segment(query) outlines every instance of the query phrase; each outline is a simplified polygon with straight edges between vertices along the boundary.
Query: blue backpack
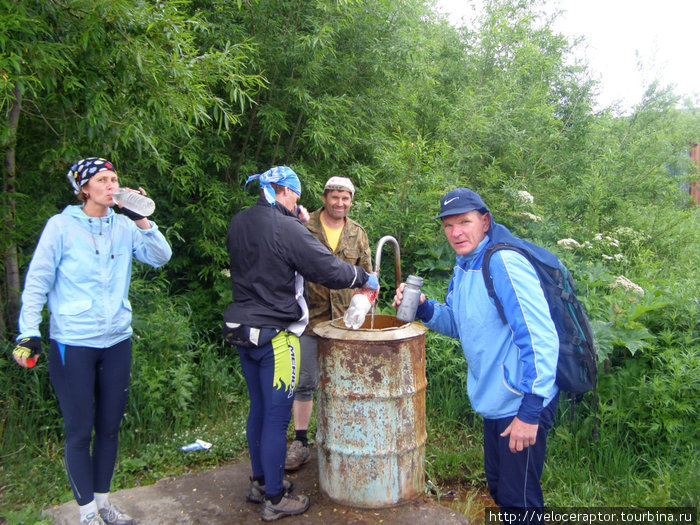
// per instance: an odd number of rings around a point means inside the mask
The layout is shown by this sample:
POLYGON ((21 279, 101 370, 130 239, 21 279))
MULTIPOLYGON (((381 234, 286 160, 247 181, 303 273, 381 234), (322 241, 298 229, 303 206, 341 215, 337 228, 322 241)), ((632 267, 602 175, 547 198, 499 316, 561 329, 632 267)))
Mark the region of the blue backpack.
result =
POLYGON ((597 358, 592 329, 587 316, 576 296, 573 279, 570 273, 556 256, 544 248, 515 237, 506 227, 492 221, 489 235, 493 243, 485 252, 482 272, 489 295, 494 301, 502 320, 506 323, 503 307, 496 295, 489 267, 490 258, 496 251, 506 249, 515 251, 525 257, 535 268, 550 309, 550 313, 559 337, 559 353, 556 377, 556 384, 562 390, 580 398, 586 392, 595 391, 597 371, 597 358))

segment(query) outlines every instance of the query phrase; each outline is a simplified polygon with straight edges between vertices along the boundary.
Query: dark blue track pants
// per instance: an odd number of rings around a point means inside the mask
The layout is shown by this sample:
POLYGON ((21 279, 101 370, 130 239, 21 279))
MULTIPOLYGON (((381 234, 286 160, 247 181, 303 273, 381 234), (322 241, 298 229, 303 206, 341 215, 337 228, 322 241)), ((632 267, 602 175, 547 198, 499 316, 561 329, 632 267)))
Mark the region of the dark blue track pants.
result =
POLYGON ((247 384, 250 400, 250 406, 246 430, 252 469, 253 478, 264 479, 267 496, 276 496, 283 492, 283 479, 286 450, 286 432, 290 420, 300 361, 299 338, 287 332, 280 332, 270 343, 258 348, 249 348, 237 347, 243 374, 247 384))
POLYGON ((119 428, 126 406, 130 373, 131 351, 131 340, 127 339, 111 347, 101 349, 64 345, 51 340, 49 356, 49 371, 51 382, 56 393, 64 421, 65 437, 65 449, 64 458, 67 474, 76 499, 79 505, 84 505, 93 500, 95 492, 102 493, 109 492, 117 454, 119 428), (91 443, 93 428, 92 450, 91 443))
POLYGON ((512 453, 509 448, 509 436, 501 437, 500 435, 512 421, 513 417, 497 419, 484 419, 484 457, 485 471, 490 493, 495 503, 502 508, 543 508, 543 496, 540 483, 546 452, 546 441, 548 432, 552 425, 558 402, 558 394, 543 410, 540 417, 536 443, 520 452, 512 453))

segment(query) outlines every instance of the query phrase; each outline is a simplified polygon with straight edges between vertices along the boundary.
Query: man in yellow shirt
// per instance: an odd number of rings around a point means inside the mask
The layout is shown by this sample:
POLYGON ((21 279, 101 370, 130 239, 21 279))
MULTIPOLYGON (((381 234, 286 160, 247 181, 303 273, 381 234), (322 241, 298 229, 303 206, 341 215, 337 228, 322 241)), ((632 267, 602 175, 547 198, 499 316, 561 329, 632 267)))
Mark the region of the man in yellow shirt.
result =
MULTIPOLYGON (((316 338, 311 329, 319 323, 341 317, 349 305, 353 293, 352 289, 331 290, 319 284, 309 282, 308 287, 310 320, 305 332, 300 339, 301 351, 301 368, 293 405, 293 415, 295 427, 295 438, 288 451, 285 466, 285 470, 296 470, 310 460, 307 432, 309 422, 313 409, 313 397, 317 382, 317 353, 316 338)), ((371 254, 368 237, 363 227, 346 216, 352 205, 355 189, 349 178, 335 176, 330 178, 326 183, 322 197, 323 207, 313 212, 305 225, 321 243, 327 247, 329 251, 344 261, 361 267, 371 273, 371 254)))

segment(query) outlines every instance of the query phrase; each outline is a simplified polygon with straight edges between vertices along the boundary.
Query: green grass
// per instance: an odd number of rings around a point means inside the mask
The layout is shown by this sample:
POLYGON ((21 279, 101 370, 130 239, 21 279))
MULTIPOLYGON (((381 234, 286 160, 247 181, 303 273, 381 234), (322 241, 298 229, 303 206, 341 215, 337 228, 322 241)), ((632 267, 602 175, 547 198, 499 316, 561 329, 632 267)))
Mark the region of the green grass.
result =
MULTIPOLYGON (((658 450, 656 458, 640 453, 631 440, 620 439, 615 428, 600 427, 600 441, 593 441, 591 429, 584 416, 571 423, 567 415, 561 413, 549 436, 547 458, 542 479, 546 505, 559 507, 590 506, 624 507, 628 506, 679 507, 697 506, 700 493, 697 474, 700 470, 697 449, 692 443, 671 457, 658 450)), ((483 469, 483 452, 480 426, 466 426, 434 419, 428 414, 428 439, 426 449, 426 477, 436 488, 434 499, 463 513, 475 523, 483 522, 483 506, 491 504, 483 469), (456 497, 444 498, 450 492, 456 493, 456 497)))
MULTIPOLYGON (((152 484, 163 478, 213 468, 245 458, 247 454, 247 445, 244 432, 248 404, 242 403, 233 410, 212 421, 179 433, 162 435, 148 443, 122 430, 120 449, 112 485, 113 491, 152 484), (212 448, 206 451, 183 452, 178 448, 193 441, 199 437, 213 444, 212 448)), ((1 494, 0 501, 0 517, 7 519, 11 523, 42 523, 39 519, 39 512, 48 506, 60 504, 73 499, 63 466, 62 458, 63 452, 61 438, 57 435, 40 449, 36 447, 23 447, 1 456, 0 479, 1 494)))
MULTIPOLYGON (((580 407, 578 419, 572 425, 566 415, 557 422, 550 435, 543 482, 546 501, 552 506, 692 506, 698 503, 697 473, 700 469, 697 451, 690 443, 673 458, 640 455, 631 440, 619 439, 618 428, 601 426, 599 442, 594 442, 585 409, 580 407)), ((112 490, 148 485, 166 477, 212 468, 246 458, 245 423, 247 403, 241 402, 216 419, 184 431, 163 435, 151 440, 122 433, 122 442, 112 490), (208 451, 183 453, 178 448, 197 438, 205 439, 215 445, 208 451)), ((429 408, 427 416, 426 477, 437 489, 434 499, 470 517, 474 523, 479 523, 488 500, 483 468, 481 422, 476 415, 465 424, 443 417, 440 412, 429 408)), ((42 524, 40 509, 72 500, 62 463, 62 446, 60 436, 56 435, 41 445, 23 445, 0 456, 1 517, 11 523, 42 524)))

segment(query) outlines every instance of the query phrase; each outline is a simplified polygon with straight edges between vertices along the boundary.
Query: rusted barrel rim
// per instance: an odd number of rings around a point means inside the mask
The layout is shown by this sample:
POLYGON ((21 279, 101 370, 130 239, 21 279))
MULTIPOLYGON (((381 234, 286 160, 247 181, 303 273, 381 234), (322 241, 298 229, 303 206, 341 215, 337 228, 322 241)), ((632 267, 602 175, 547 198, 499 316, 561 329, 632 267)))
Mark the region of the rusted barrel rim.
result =
POLYGON ((411 324, 412 323, 405 323, 399 326, 388 327, 384 328, 371 328, 373 329, 364 328, 352 329, 347 327, 344 323, 342 318, 338 318, 331 320, 330 325, 336 328, 353 332, 380 332, 398 330, 402 329, 411 324))
MULTIPOLYGON (((326 321, 314 327, 313 331, 315 335, 324 338, 349 341, 385 341, 400 340, 415 337, 424 336, 428 329, 422 324, 418 322, 403 323, 402 321, 398 321, 395 317, 387 314, 377 314, 375 317, 375 326, 382 327, 373 329, 365 328, 354 330, 346 327, 343 322, 342 318, 338 318, 331 321, 326 321)), ((364 325, 369 325, 367 320, 364 325)))

